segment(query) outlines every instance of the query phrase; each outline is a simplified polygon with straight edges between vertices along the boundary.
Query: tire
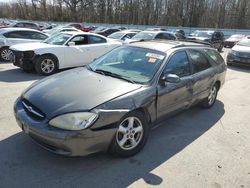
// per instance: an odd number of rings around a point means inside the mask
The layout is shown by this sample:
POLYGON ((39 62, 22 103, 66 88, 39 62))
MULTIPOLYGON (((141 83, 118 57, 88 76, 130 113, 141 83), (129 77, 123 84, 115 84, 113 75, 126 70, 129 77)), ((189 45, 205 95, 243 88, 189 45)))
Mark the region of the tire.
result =
POLYGON ((57 67, 58 59, 51 55, 43 55, 39 57, 38 57, 36 61, 35 62, 35 69, 38 74, 47 76, 53 74, 58 70, 58 65, 57 67))
POLYGON ((211 108, 214 104, 216 100, 219 87, 218 84, 214 84, 210 90, 209 92, 209 96, 201 103, 202 107, 207 108, 211 108))
POLYGON ((147 140, 149 132, 148 122, 146 121, 145 117, 142 113, 138 111, 134 111, 129 113, 124 117, 122 119, 119 123, 118 128, 109 148, 109 152, 113 155, 121 157, 129 157, 134 155, 138 153, 144 146, 147 140))
POLYGON ((5 62, 10 62, 10 57, 9 57, 12 53, 12 51, 8 48, 10 47, 3 47, 1 48, 0 49, 0 61, 5 62))

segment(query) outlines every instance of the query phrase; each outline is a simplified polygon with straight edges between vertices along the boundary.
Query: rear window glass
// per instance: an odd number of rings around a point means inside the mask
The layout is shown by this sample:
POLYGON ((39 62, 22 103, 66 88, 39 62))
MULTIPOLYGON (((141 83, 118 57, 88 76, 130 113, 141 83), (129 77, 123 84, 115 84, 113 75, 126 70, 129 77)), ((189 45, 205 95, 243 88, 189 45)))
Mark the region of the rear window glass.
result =
POLYGON ((209 57, 215 61, 215 63, 220 64, 224 63, 224 61, 220 54, 216 51, 214 50, 209 49, 205 49, 205 51, 209 57))

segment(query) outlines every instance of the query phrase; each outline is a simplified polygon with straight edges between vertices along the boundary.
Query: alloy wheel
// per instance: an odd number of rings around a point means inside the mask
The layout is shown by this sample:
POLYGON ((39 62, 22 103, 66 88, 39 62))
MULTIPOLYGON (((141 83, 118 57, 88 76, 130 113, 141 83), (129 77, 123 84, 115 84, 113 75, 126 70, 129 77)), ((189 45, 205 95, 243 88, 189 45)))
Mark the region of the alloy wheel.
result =
POLYGON ((141 122, 138 118, 134 117, 129 117, 125 119, 120 123, 118 130, 116 134, 116 140, 121 149, 126 150, 131 150, 137 146, 140 142, 143 136, 143 131, 144 133, 143 127, 141 122))
POLYGON ((49 59, 44 59, 41 63, 41 69, 44 73, 49 74, 53 72, 55 68, 55 64, 53 60, 49 59))
POLYGON ((4 49, 1 53, 1 58, 6 61, 10 61, 10 58, 12 54, 12 51, 8 49, 4 49))

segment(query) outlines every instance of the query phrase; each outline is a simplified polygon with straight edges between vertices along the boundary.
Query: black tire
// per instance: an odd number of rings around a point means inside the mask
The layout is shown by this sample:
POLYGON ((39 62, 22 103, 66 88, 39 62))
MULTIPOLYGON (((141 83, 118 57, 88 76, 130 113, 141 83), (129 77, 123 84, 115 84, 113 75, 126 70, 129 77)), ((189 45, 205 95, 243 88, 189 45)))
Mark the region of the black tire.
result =
POLYGON ((201 104, 203 108, 211 108, 214 104, 216 100, 218 92, 219 86, 218 84, 214 84, 211 88, 209 94, 210 95, 206 98, 204 100, 201 104))
POLYGON ((129 157, 134 155, 138 153, 144 146, 147 140, 149 132, 148 122, 146 120, 144 114, 138 111, 133 111, 124 116, 121 120, 118 125, 118 128, 109 148, 109 153, 110 153, 115 156, 124 157, 129 157), (128 131, 129 127, 127 123, 130 118, 134 118, 134 122, 133 126, 134 128, 128 131), (120 126, 124 128, 125 128, 126 124, 128 126, 125 133, 124 134, 119 131, 120 126), (136 145, 132 146, 133 145, 130 139, 133 139, 138 141, 136 145), (127 140, 122 147, 121 145, 121 141, 122 143, 123 138, 127 139, 127 140), (142 132, 139 132, 135 133, 136 128, 137 130, 141 129, 142 127, 142 132), (140 122, 137 121, 139 120, 140 122))
POLYGON ((10 60, 8 56, 9 53, 9 55, 13 52, 8 48, 10 47, 4 47, 0 48, 0 61, 5 62, 10 62, 10 60))
POLYGON ((35 62, 35 69, 38 74, 47 76, 55 73, 56 71, 57 73, 58 68, 57 64, 58 62, 57 58, 52 55, 43 55, 39 57, 38 57, 35 62), (46 69, 44 65, 46 64, 50 64, 48 65, 51 66, 46 69))
POLYGON ((227 61, 227 66, 232 66, 232 63, 228 62, 227 61))

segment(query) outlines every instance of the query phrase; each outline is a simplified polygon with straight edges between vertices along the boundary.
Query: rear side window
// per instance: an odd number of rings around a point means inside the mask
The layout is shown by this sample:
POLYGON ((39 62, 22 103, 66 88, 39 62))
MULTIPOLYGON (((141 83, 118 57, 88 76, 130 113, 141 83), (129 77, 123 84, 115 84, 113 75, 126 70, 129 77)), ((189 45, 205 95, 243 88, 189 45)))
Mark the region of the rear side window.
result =
POLYGON ((211 67, 211 65, 208 60, 201 52, 194 50, 188 50, 189 55, 192 61, 194 72, 195 73, 200 72, 207 69, 211 67))
POLYGON ((175 40, 175 37, 173 35, 166 33, 162 33, 158 34, 155 38, 156 39, 160 39, 171 40, 175 40))
POLYGON ((209 57, 215 61, 215 63, 219 64, 223 64, 224 62, 223 58, 221 56, 217 51, 210 49, 205 49, 205 51, 209 57))
POLYGON ((32 31, 26 31, 25 34, 28 40, 29 39, 40 40, 44 40, 49 37, 47 37, 47 36, 41 33, 32 31))
POLYGON ((15 31, 11 32, 3 34, 6 38, 26 38, 26 37, 23 32, 19 31, 15 31))
POLYGON ((186 52, 182 51, 183 52, 178 52, 176 53, 172 56, 167 64, 166 68, 164 70, 164 74, 175 74, 181 77, 187 76, 191 74, 190 67, 190 66, 186 52))
POLYGON ((106 43, 106 40, 103 38, 96 36, 89 35, 89 44, 105 43, 106 43))

